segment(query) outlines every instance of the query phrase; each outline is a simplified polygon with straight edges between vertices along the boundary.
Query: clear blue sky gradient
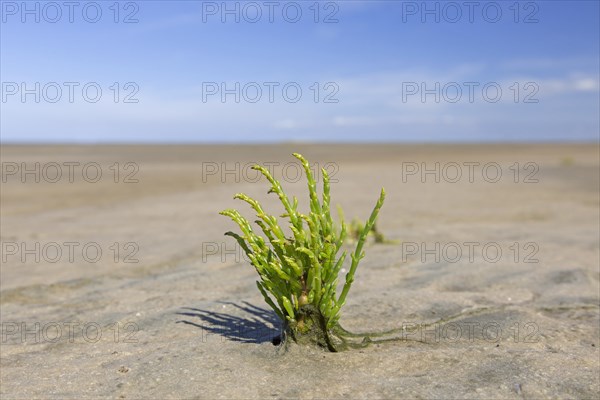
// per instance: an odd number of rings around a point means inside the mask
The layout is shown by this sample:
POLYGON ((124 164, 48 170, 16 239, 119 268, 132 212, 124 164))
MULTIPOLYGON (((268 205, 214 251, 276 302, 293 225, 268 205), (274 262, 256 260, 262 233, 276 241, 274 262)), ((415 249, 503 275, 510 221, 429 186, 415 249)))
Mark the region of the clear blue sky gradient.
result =
POLYGON ((600 10, 598 1, 476 1, 471 11, 464 1, 451 2, 359 1, 319 2, 311 1, 273 2, 273 23, 266 1, 249 2, 153 1, 119 2, 119 16, 115 16, 114 1, 97 1, 103 16, 94 24, 95 8, 89 5, 84 16, 82 8, 91 2, 76 2, 71 23, 68 8, 58 1, 62 15, 55 23, 56 9, 44 2, 27 2, 28 9, 39 9, 39 23, 35 14, 23 13, 22 2, 1 1, 1 141, 6 142, 122 142, 376 141, 595 141, 599 139, 600 10), (263 93, 255 103, 256 87, 250 84, 237 103, 233 93, 221 98, 220 85, 234 89, 237 81, 241 88, 255 81, 263 93), (82 95, 81 88, 90 81, 102 89, 102 95, 95 104, 82 95), (285 100, 281 87, 290 82, 303 91, 296 103, 285 100), (265 82, 277 82, 272 103, 265 82), (225 6, 233 10, 238 3, 239 23, 235 14, 222 15, 225 6), (73 102, 63 82, 75 82, 73 102), (39 82, 39 103, 34 92, 22 97, 22 88, 35 91, 39 82), (303 15, 294 24, 295 4, 299 4, 303 15), (52 87, 52 81, 62 88, 60 98, 52 87), (256 22, 250 22, 259 8, 263 15, 256 22), (124 102, 126 96, 139 89, 130 99, 138 103, 124 102), (123 23, 128 15, 139 22, 123 23), (219 93, 211 94, 206 90, 218 87, 219 93), (473 88, 473 98, 469 100, 469 87, 473 88), (432 90, 422 97, 422 88, 432 90), (315 23, 315 9, 320 12, 315 23))

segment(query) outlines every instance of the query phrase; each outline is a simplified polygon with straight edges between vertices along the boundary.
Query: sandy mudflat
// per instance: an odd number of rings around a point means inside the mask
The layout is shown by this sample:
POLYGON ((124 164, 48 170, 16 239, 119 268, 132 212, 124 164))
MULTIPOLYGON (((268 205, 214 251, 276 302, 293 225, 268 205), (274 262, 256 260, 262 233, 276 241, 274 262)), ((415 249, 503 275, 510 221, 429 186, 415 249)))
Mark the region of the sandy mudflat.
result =
POLYGON ((1 297, 2 338, 0 395, 3 399, 58 398, 262 398, 598 398, 600 392, 599 317, 599 154, 597 145, 287 145, 273 146, 2 146, 1 237, 2 244, 1 297), (406 326, 414 329, 402 340, 337 354, 294 347, 285 353, 271 343, 280 325, 255 288, 255 272, 223 233, 236 227, 216 212, 235 205, 250 218, 248 207, 231 199, 236 191, 259 197, 273 214, 280 210, 264 179, 254 183, 254 173, 247 168, 249 162, 271 162, 276 176, 306 204, 305 180, 297 180, 292 151, 298 151, 333 173, 332 202, 343 205, 347 217, 368 217, 381 186, 389 193, 379 219, 380 230, 396 244, 369 244, 344 310, 342 324, 352 331, 378 331, 406 326), (439 162, 440 182, 434 174, 409 174, 415 166, 434 170, 439 162), (22 166, 32 169, 39 162, 40 183, 34 174, 22 175, 22 166), (99 167, 103 176, 94 184, 94 170, 99 167), (64 176, 53 184, 58 164, 64 176), (73 183, 69 182, 68 165, 73 165, 73 183), (432 327, 419 327, 447 319, 432 327), (83 180, 82 165, 89 169, 83 180))

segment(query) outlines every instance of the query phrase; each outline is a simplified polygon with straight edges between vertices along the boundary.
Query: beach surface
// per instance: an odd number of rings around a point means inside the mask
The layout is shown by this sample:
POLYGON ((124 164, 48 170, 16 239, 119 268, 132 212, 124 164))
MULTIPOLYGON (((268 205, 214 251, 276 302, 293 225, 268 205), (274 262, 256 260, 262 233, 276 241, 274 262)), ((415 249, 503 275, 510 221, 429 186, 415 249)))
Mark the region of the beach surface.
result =
POLYGON ((315 145, 290 143, 278 145, 155 145, 36 146, 2 145, 0 305, 1 309, 0 396, 4 399, 112 398, 285 399, 508 398, 598 398, 600 393, 599 316, 600 201, 598 144, 315 145), (273 344, 281 325, 256 288, 256 272, 230 237, 222 235, 238 227, 217 212, 233 206, 252 219, 248 205, 232 199, 240 191, 260 200, 269 214, 283 213, 266 180, 249 168, 255 163, 267 164, 288 192, 298 196, 302 211, 308 208, 306 181, 292 152, 302 153, 318 169, 325 168, 332 177, 332 204, 342 205, 347 219, 367 219, 383 186, 388 194, 377 224, 389 243, 369 243, 342 313, 341 325, 353 332, 398 331, 397 340, 340 353, 290 346, 287 351, 273 344))

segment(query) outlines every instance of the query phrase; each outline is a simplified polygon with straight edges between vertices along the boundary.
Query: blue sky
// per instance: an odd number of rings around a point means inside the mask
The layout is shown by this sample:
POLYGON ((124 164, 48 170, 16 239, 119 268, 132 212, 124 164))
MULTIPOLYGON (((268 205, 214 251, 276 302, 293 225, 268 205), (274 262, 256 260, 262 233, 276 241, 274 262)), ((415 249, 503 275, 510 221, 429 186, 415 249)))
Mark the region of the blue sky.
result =
POLYGON ((63 2, 1 1, 1 138, 2 142, 57 141, 90 142, 140 141, 159 142, 354 141, 478 141, 599 140, 600 9, 598 1, 480 1, 470 2, 352 1, 298 1, 294 2, 262 1, 120 1, 74 2, 72 7, 63 2))

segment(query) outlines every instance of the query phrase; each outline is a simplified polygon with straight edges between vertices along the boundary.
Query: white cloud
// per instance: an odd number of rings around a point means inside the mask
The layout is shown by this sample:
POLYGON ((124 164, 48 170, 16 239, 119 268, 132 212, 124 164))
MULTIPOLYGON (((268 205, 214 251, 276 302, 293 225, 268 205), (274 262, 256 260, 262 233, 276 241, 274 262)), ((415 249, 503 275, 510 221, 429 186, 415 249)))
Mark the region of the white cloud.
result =
POLYGON ((292 130, 298 127, 299 124, 295 120, 291 119, 286 119, 282 120, 279 120, 275 122, 274 122, 273 126, 278 129, 287 130, 292 130))
POLYGON ((585 78, 583 79, 579 79, 574 82, 574 86, 575 90, 580 91, 598 91, 600 86, 599 83, 598 79, 590 78, 585 78))
POLYGON ((569 121, 578 122, 582 133, 588 129, 590 136, 597 132, 598 110, 581 94, 599 92, 598 76, 581 74, 567 74, 541 79, 532 74, 492 77, 480 64, 465 65, 440 71, 412 70, 388 71, 375 74, 345 77, 336 81, 339 85, 338 104, 315 103, 309 95, 298 103, 292 104, 279 100, 273 103, 262 101, 254 104, 245 102, 237 103, 216 101, 202 102, 201 95, 189 86, 184 95, 177 96, 171 87, 168 97, 155 88, 140 92, 138 104, 113 103, 111 99, 94 104, 78 102, 74 104, 44 104, 12 102, 3 105, 2 132, 3 140, 19 140, 25 137, 65 137, 80 140, 144 140, 150 138, 165 140, 212 140, 265 139, 284 140, 298 137, 329 140, 365 137, 365 132, 374 132, 378 137, 417 138, 429 135, 435 138, 484 136, 503 131, 518 132, 531 131, 530 135, 543 134, 555 134, 569 125, 569 121), (456 104, 443 100, 437 103, 430 94, 423 103, 420 94, 403 97, 402 84, 408 82, 426 82, 429 89, 436 83, 477 81, 496 81, 504 91, 502 99, 497 103, 484 102, 480 96, 472 103, 465 99, 456 104), (535 82, 539 87, 539 104, 515 103, 510 87, 515 83, 535 82))

